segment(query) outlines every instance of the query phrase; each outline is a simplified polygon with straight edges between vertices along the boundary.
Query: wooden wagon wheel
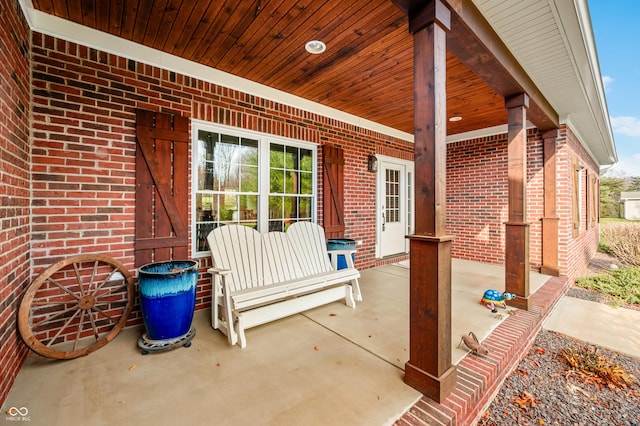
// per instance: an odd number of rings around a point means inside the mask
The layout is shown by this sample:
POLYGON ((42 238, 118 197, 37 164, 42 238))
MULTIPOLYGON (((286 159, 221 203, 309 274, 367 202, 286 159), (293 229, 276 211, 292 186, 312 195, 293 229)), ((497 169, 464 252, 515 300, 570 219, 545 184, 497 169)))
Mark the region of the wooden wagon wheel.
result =
POLYGON ((133 306, 134 298, 133 278, 129 272, 120 262, 107 256, 98 254, 73 255, 50 266, 30 284, 19 307, 18 327, 23 340, 34 351, 46 357, 58 359, 71 359, 86 355, 102 347, 115 338, 124 326, 133 306))

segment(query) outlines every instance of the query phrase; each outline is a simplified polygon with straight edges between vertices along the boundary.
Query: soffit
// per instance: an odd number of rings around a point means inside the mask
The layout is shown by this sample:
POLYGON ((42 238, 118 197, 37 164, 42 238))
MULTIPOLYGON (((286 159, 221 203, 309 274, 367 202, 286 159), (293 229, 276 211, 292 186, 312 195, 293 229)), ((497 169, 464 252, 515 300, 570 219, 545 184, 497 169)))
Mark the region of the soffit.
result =
POLYGON ((585 147, 600 165, 611 164, 617 160, 600 73, 586 1, 548 0, 528 0, 524 2, 508 0, 473 0, 492 27, 557 112, 563 121, 570 125, 585 147))
MULTIPOLYGON (((196 2, 171 0, 31 0, 36 10, 240 77, 411 134, 413 130, 413 40, 407 29, 407 16, 389 0, 372 0, 364 2, 357 0, 264 0, 249 1, 226 0, 200 0, 196 2), (327 44, 327 51, 320 55, 310 55, 304 49, 305 42, 319 38, 327 44)), ((462 116, 464 120, 448 124, 448 133, 452 134, 505 124, 507 118, 503 98, 449 53, 447 57, 447 116, 462 116)))

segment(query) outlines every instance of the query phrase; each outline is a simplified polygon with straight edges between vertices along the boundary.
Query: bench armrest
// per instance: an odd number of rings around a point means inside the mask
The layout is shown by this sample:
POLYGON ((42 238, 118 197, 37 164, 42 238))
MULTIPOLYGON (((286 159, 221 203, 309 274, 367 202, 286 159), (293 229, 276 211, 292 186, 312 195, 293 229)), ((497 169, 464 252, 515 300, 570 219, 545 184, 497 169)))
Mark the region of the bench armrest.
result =
POLYGON ((355 266, 353 260, 352 255, 358 251, 354 249, 335 249, 333 250, 328 250, 328 252, 331 256, 331 263, 334 270, 337 270, 337 260, 340 255, 344 256, 346 263, 348 268, 355 269, 355 266))
POLYGON ((232 271, 228 269, 218 268, 210 268, 206 271, 214 275, 225 275, 231 273, 232 271))

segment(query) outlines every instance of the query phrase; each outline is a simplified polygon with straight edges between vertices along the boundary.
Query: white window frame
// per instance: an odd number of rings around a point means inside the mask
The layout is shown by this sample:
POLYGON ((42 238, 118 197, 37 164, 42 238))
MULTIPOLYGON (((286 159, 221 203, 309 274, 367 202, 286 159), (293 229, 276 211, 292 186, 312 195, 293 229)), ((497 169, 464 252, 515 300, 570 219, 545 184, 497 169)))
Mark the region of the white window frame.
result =
POLYGON ((314 167, 312 171, 313 191, 311 207, 313 222, 317 222, 318 200, 318 145, 314 143, 276 136, 235 127, 217 124, 200 120, 193 119, 191 123, 192 141, 192 151, 191 224, 191 245, 193 257, 197 258, 210 256, 208 251, 197 251, 196 202, 196 196, 198 192, 198 153, 199 149, 198 134, 201 130, 258 140, 259 157, 258 164, 258 230, 262 233, 268 232, 269 226, 270 165, 269 161, 270 143, 301 148, 312 151, 314 167))

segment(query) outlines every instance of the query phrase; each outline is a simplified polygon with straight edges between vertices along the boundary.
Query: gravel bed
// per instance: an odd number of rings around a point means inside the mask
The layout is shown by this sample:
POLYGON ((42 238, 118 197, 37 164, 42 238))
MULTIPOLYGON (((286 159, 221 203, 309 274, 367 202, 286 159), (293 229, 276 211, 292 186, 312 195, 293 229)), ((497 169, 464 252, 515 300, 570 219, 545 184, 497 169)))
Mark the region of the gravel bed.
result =
POLYGON ((585 381, 585 377, 572 369, 560 354, 561 349, 581 348, 592 350, 594 346, 548 330, 542 330, 538 335, 530 351, 504 383, 499 392, 478 423, 480 426, 509 425, 640 425, 640 358, 633 358, 597 347, 598 352, 633 376, 634 384, 624 389, 613 389, 585 381))

